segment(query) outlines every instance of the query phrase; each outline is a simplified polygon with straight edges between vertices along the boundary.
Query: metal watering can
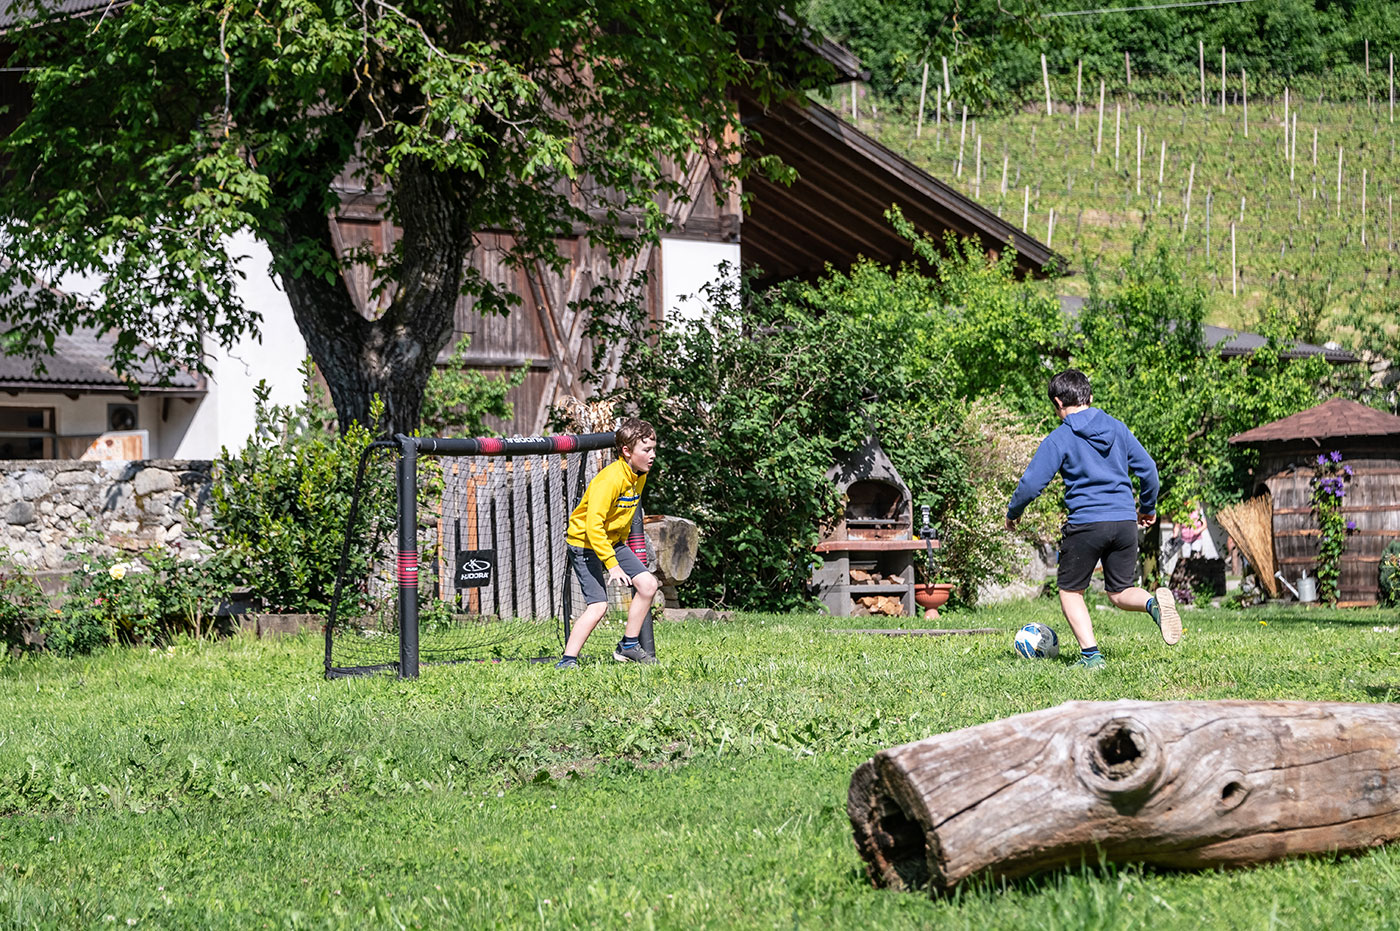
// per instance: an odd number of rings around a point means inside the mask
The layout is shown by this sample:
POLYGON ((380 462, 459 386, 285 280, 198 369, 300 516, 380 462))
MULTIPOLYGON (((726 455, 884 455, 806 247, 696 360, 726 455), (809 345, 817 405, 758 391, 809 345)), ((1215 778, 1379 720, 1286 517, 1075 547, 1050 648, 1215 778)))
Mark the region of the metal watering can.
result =
POLYGON ((1314 602, 1318 600, 1317 581, 1315 577, 1309 577, 1305 568, 1297 583, 1296 589, 1283 575, 1280 569, 1275 575, 1299 602, 1305 603, 1314 602))

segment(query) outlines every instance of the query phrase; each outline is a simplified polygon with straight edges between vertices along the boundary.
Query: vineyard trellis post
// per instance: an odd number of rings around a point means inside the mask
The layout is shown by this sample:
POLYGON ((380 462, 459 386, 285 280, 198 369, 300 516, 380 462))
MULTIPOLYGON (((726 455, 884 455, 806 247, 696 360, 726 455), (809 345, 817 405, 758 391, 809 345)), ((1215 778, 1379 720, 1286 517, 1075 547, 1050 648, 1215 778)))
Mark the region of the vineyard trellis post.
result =
POLYGON ((919 98, 917 122, 916 127, 916 139, 921 137, 922 126, 924 114, 929 65, 926 59, 923 64, 922 75, 919 98))
POLYGON ((1081 105, 1082 99, 1082 58, 1077 63, 1075 121, 1074 127, 1077 132, 1079 127, 1081 105))
POLYGON ((1098 154, 1101 150, 1103 127, 1103 117, 1105 93, 1105 81, 1101 77, 1098 113, 1098 125, 1095 148, 1095 153, 1098 154))
POLYGON ((1200 89, 1201 105, 1203 109, 1207 106, 1205 85, 1204 62, 1204 51, 1203 40, 1198 40, 1199 51, 1200 75, 1200 89))
POLYGON ((1247 74, 1246 69, 1241 68, 1241 75, 1242 96, 1243 108, 1243 132, 1244 138, 1248 139, 1248 105, 1247 82, 1247 74))
POLYGON ((962 107, 962 115, 959 146, 957 160, 956 177, 960 179, 963 171, 963 167, 967 121, 967 109, 965 103, 962 107))
POLYGON ((1041 55, 1042 72, 1045 94, 1046 117, 1050 117, 1052 112, 1050 86, 1048 76, 1048 68, 1046 56, 1043 52, 1041 55))

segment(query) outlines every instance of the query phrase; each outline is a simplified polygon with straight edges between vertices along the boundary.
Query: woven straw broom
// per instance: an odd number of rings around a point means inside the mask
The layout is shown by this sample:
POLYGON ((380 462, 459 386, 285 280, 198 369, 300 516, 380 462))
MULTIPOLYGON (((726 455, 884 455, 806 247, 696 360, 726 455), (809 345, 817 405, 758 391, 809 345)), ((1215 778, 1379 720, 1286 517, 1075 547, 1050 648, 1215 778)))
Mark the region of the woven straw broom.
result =
POLYGON ((1272 500, 1269 494, 1265 494, 1222 510, 1216 515, 1219 523, 1226 530, 1253 567, 1258 580, 1271 597, 1278 597, 1272 526, 1272 500))

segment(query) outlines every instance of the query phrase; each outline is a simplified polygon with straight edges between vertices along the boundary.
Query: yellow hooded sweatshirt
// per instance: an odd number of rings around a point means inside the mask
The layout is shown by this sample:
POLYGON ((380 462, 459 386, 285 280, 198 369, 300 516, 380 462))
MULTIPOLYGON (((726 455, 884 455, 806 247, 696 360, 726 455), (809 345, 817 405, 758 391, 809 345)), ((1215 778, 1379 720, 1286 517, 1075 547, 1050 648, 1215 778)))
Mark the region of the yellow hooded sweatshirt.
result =
POLYGON ((621 456, 603 469, 589 484, 581 501, 570 516, 566 538, 568 545, 592 549, 607 570, 618 564, 614 546, 626 540, 648 476, 636 473, 621 456))

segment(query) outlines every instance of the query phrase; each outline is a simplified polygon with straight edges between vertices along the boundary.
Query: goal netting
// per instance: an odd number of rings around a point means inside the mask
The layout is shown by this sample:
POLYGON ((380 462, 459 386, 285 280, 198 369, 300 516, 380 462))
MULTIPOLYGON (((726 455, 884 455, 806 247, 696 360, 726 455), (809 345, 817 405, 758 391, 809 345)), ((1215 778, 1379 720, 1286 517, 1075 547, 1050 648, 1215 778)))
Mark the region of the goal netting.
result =
MULTIPOLYGON (((332 606, 325 631, 325 669, 329 677, 396 671, 400 677, 416 677, 420 664, 502 659, 537 659, 557 656, 581 599, 567 564, 565 537, 568 519, 590 480, 612 459, 613 432, 514 439, 397 437, 370 445, 361 455, 332 606), (389 457, 396 457, 396 508, 371 508, 378 518, 360 519, 377 483, 365 477, 385 474, 389 457), (357 564, 374 566, 362 579, 345 567, 357 564), (350 557, 367 546, 375 551, 370 559, 350 557)), ((379 481, 379 494, 387 494, 387 482, 379 481)))

